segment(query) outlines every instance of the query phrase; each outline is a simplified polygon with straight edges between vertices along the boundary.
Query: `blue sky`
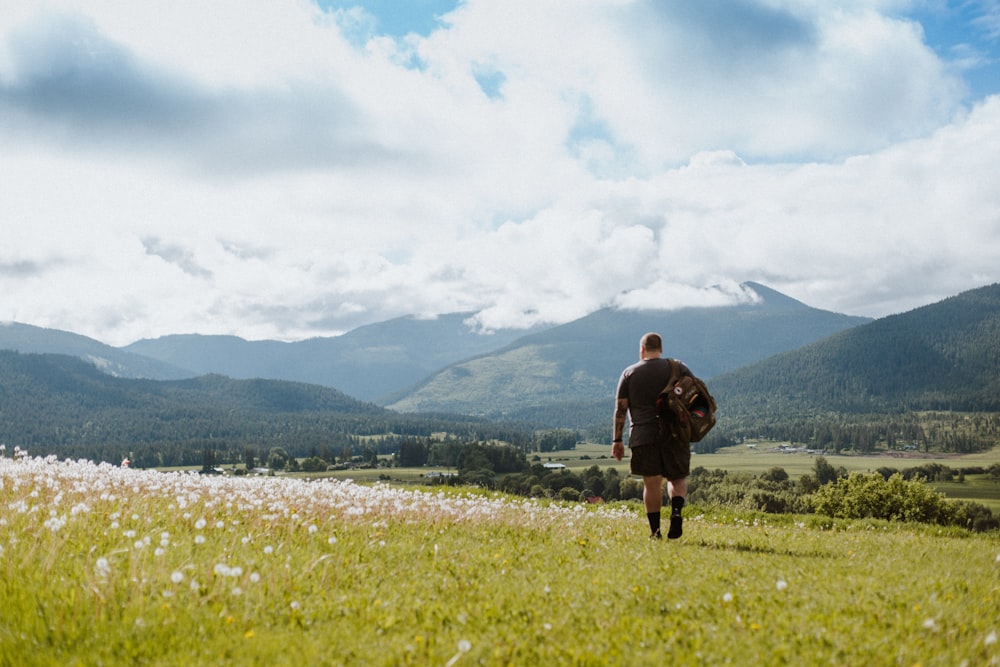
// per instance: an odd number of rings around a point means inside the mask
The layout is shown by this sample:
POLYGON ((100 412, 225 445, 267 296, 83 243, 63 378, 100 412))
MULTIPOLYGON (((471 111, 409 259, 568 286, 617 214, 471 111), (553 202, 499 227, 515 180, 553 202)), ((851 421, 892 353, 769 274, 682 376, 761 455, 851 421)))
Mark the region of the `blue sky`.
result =
POLYGON ((926 42, 943 60, 955 62, 967 62, 962 73, 970 88, 969 99, 979 99, 1000 90, 1000 4, 994 0, 960 2, 931 2, 918 4, 903 16, 919 23, 924 31, 926 42))
POLYGON ((454 0, 406 0, 401 2, 393 0, 367 0, 363 2, 332 0, 322 0, 317 4, 326 11, 348 11, 358 7, 372 17, 371 34, 383 34, 402 38, 411 32, 426 37, 432 31, 441 26, 441 18, 455 8, 458 3, 454 0))
POLYGON ((470 312, 481 329, 570 321, 602 307, 663 308, 753 299, 739 284, 757 280, 817 308, 875 317, 911 309, 1000 278, 1000 3, 988 0, 948 3, 931 0, 717 0, 708 4, 638 0, 466 0, 462 2, 301 0, 148 0, 0 0, 0 294, 0 318, 79 332, 113 344, 187 331, 290 340, 337 333, 400 315, 470 312))

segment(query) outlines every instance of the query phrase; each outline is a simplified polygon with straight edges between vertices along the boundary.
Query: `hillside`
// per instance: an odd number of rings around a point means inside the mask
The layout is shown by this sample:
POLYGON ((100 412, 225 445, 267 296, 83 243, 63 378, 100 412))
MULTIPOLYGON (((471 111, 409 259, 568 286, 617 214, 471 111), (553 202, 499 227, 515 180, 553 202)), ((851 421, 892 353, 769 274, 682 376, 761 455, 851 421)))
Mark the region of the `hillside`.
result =
POLYGON ((164 380, 191 377, 197 374, 183 366, 137 354, 131 351, 110 346, 88 337, 73 333, 14 322, 0 323, 0 350, 12 350, 27 353, 45 353, 70 355, 88 361, 104 372, 115 377, 160 379, 164 380))
POLYGON ((934 304, 878 320, 714 379, 711 388, 728 414, 774 413, 778 411, 811 412, 822 411, 859 412, 919 410, 1000 411, 1000 283, 966 292, 934 304))
POLYGON ((639 337, 648 330, 662 333, 667 354, 683 359, 697 374, 707 379, 870 321, 866 318, 853 317, 815 309, 761 285, 747 283, 760 297, 759 302, 723 307, 690 308, 656 311, 627 311, 604 309, 576 321, 521 338, 496 352, 454 364, 389 402, 389 407, 402 411, 448 411, 468 414, 538 416, 549 406, 561 411, 560 405, 576 406, 598 400, 610 401, 621 369, 637 359, 639 337))
POLYGON ((494 427, 476 419, 419 417, 395 414, 371 403, 363 403, 335 390, 314 385, 270 380, 235 380, 216 375, 173 381, 159 381, 115 378, 101 372, 94 366, 71 356, 25 354, 0 350, 0 443, 26 448, 34 455, 54 453, 62 457, 80 457, 116 462, 128 452, 139 465, 198 465, 205 450, 240 452, 247 446, 266 450, 280 446, 293 455, 306 456, 313 451, 329 450, 339 453, 343 447, 357 444, 359 436, 397 434, 425 436, 438 431, 466 434, 489 433, 494 427))
POLYGON ((233 336, 173 335, 139 341, 123 348, 128 351, 192 370, 196 374, 218 373, 234 378, 266 378, 302 382, 335 388, 359 399, 375 401, 386 395, 399 390, 454 362, 496 349, 524 335, 524 330, 501 330, 490 333, 477 332, 465 324, 471 313, 454 313, 431 319, 408 316, 361 327, 336 337, 321 337, 290 343, 275 341, 249 341, 233 336))

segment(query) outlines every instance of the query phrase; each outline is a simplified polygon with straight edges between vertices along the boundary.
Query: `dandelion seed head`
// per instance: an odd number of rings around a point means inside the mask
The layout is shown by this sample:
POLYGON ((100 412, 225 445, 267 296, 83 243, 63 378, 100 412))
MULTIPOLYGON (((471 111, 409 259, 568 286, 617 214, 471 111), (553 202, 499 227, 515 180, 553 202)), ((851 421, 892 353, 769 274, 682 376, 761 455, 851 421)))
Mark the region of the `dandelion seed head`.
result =
POLYGON ((463 653, 466 653, 470 651, 472 647, 470 641, 463 639, 458 642, 458 650, 463 653))
POLYGON ((727 603, 732 602, 733 598, 733 597, 732 593, 728 592, 723 595, 722 600, 727 603))
POLYGON ((270 545, 268 545, 264 547, 263 551, 265 555, 269 555, 273 553, 273 547, 270 545))
POLYGON ((202 535, 196 535, 194 538, 194 543, 197 544, 204 544, 205 542, 205 537, 202 535))
POLYGON ((195 523, 195 528, 196 530, 200 530, 204 529, 207 524, 206 520, 202 518, 199 518, 195 523))
POLYGON ((997 635, 996 631, 992 631, 984 638, 983 643, 986 645, 993 645, 997 643, 997 635))
POLYGON ((260 580, 260 575, 256 572, 254 572, 249 575, 249 578, 250 582, 254 583, 258 583, 260 580))
POLYGON ((171 575, 171 580, 174 584, 178 584, 182 582, 184 578, 183 572, 178 571, 174 571, 171 575))
POLYGON ((786 581, 782 579, 781 579, 777 581, 776 586, 777 590, 781 591, 786 590, 788 585, 786 581))

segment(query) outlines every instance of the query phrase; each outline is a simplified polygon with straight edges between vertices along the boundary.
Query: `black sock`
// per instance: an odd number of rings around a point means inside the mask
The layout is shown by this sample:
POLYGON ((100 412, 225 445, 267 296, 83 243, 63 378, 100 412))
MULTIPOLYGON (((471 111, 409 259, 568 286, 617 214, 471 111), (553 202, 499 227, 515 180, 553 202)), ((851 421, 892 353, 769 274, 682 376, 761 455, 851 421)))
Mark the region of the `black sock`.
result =
POLYGON ((683 527, 682 510, 685 500, 683 497, 673 497, 671 500, 672 511, 669 530, 667 535, 668 539, 678 539, 683 533, 683 527))
POLYGON ((655 534, 660 528, 661 518, 661 512, 647 512, 647 518, 650 526, 651 534, 655 534))

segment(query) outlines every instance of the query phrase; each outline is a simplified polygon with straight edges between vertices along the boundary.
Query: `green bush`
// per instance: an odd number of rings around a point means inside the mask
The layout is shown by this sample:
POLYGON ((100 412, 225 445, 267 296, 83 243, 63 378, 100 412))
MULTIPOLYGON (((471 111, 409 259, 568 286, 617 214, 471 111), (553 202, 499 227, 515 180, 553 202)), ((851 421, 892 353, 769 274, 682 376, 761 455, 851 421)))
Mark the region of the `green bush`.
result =
POLYGON ((849 519, 875 518, 896 521, 913 521, 949 525, 955 515, 944 496, 926 485, 922 479, 906 480, 898 473, 894 474, 887 480, 878 473, 863 474, 856 472, 844 478, 823 486, 811 496, 811 506, 818 513, 836 518, 849 519))

